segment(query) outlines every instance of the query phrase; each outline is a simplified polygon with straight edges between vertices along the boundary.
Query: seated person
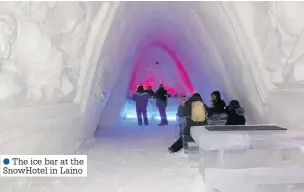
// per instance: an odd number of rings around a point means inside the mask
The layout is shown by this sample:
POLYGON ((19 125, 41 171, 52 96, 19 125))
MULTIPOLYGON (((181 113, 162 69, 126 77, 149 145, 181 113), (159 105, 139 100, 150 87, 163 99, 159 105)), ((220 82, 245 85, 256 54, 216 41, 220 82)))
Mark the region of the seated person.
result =
MULTIPOLYGON (((197 93, 193 94, 185 103, 185 106, 192 102, 194 98, 195 101, 196 97, 200 97, 201 100, 204 104, 206 115, 208 118, 212 116, 213 113, 210 109, 203 101, 199 93, 197 93)), ((184 98, 182 99, 186 98, 185 94, 182 98, 184 98)), ((189 112, 189 107, 188 110, 189 112)))
POLYGON ((213 113, 224 113, 225 111, 226 104, 225 101, 223 101, 221 97, 221 93, 218 91, 214 91, 213 93, 212 91, 211 98, 211 102, 210 100, 211 104, 210 109, 213 113))
POLYGON ((147 90, 146 91, 148 94, 151 99, 154 95, 154 92, 151 86, 148 86, 147 90))
POLYGON ((185 110, 185 106, 186 100, 187 99, 183 98, 180 103, 179 108, 178 106, 178 111, 176 115, 178 118, 178 122, 180 130, 180 137, 182 137, 185 124, 185 115, 186 117, 185 110))
POLYGON ((179 151, 184 147, 187 147, 187 143, 185 143, 185 146, 184 145, 183 141, 185 137, 189 138, 188 140, 192 139, 190 135, 190 128, 193 126, 200 126, 207 125, 207 118, 206 120, 207 113, 205 107, 205 106, 201 97, 199 93, 194 93, 189 99, 186 103, 185 109, 186 121, 186 125, 184 128, 184 132, 182 137, 181 137, 170 147, 168 149, 170 153, 174 153, 179 151))
POLYGON ((228 107, 227 106, 225 110, 228 115, 228 116, 227 120, 226 125, 245 125, 246 121, 246 118, 244 116, 245 110, 242 108, 237 100, 231 100, 228 107))

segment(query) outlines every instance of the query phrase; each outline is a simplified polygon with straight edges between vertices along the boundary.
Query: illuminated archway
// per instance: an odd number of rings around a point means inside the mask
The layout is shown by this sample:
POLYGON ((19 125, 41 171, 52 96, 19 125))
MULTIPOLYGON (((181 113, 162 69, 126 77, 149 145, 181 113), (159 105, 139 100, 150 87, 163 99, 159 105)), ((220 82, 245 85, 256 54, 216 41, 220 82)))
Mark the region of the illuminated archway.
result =
MULTIPOLYGON (((190 80, 184 67, 184 65, 178 57, 175 52, 164 43, 160 42, 153 42, 144 47, 141 52, 135 63, 134 69, 133 70, 131 74, 131 78, 129 84, 129 90, 133 90, 137 87, 134 87, 135 84, 136 74, 138 72, 139 68, 142 64, 144 57, 150 49, 154 48, 158 48, 163 50, 171 57, 174 62, 175 66, 177 69, 182 80, 186 87, 188 92, 190 93, 194 93, 195 91, 193 86, 190 80)), ((168 90, 169 92, 171 91, 169 90, 168 90)))

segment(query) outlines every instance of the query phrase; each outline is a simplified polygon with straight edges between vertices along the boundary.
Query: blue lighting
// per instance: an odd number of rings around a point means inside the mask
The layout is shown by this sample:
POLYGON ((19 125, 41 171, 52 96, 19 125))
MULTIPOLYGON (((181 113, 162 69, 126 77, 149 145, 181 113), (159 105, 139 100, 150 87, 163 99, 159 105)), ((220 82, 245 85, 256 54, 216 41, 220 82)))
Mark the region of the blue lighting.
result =
MULTIPOLYGON (((177 117, 175 116, 171 116, 167 115, 167 120, 170 121, 176 121, 177 117)), ((157 120, 161 120, 160 116, 156 116, 155 119, 157 120)))
MULTIPOLYGON (((126 114, 125 118, 130 119, 136 119, 137 117, 138 116, 134 113, 130 113, 126 114)), ((167 120, 170 121, 176 121, 176 116, 174 115, 175 116, 171 115, 167 115, 167 120)), ((158 115, 153 118, 156 120, 161 120, 160 116, 158 115)), ((152 118, 151 115, 147 115, 150 120, 152 118)))
MULTIPOLYGON (((137 118, 136 111, 135 102, 131 100, 126 100, 126 101, 121 111, 121 117, 126 120, 138 119, 137 118)), ((170 121, 176 121, 177 118, 176 117, 177 110, 180 100, 180 98, 171 98, 169 99, 168 100, 168 106, 166 110, 167 114, 167 120, 170 121)), ((148 115, 148 119, 154 121, 152 120, 160 121, 161 119, 159 115, 158 108, 156 107, 156 103, 155 99, 150 99, 148 104, 147 111, 148 115)))

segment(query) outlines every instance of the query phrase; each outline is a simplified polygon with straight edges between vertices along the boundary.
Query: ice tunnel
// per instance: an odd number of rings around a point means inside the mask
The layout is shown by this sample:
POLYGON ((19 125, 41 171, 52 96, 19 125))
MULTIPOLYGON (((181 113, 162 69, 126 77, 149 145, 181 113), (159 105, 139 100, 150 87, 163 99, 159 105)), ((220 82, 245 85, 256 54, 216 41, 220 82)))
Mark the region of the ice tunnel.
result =
POLYGON ((60 154, 74 151, 86 139, 90 138, 98 126, 111 127, 118 121, 121 108, 127 95, 139 84, 157 86, 161 81, 169 90, 188 93, 199 92, 208 103, 211 91, 217 90, 221 91, 226 101, 238 99, 247 112, 248 118, 257 123, 273 123, 294 129, 304 128, 302 114, 304 105, 303 96, 303 64, 302 33, 304 26, 298 22, 302 15, 300 10, 303 2, 134 2, 1 2, 0 11, 0 68, 0 131, 0 154, 60 154), (276 11, 279 5, 282 12, 276 11))

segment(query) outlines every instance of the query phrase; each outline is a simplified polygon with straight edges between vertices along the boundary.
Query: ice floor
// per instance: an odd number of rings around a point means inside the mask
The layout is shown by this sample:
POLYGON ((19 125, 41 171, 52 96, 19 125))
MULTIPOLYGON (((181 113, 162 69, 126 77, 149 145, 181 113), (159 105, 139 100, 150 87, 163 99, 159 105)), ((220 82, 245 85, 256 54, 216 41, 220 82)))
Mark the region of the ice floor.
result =
POLYGON ((134 123, 128 123, 115 129, 99 130, 96 131, 96 139, 89 142, 82 147, 79 153, 88 155, 88 178, 83 178, 43 179, 43 187, 37 187, 31 191, 68 192, 82 192, 86 191, 91 192, 160 192, 189 192, 204 191, 203 182, 198 170, 190 167, 187 161, 187 157, 183 152, 176 154, 169 154, 167 151, 168 146, 175 140, 175 132, 174 125, 160 127, 156 125, 152 125, 145 127, 134 126, 134 123))

